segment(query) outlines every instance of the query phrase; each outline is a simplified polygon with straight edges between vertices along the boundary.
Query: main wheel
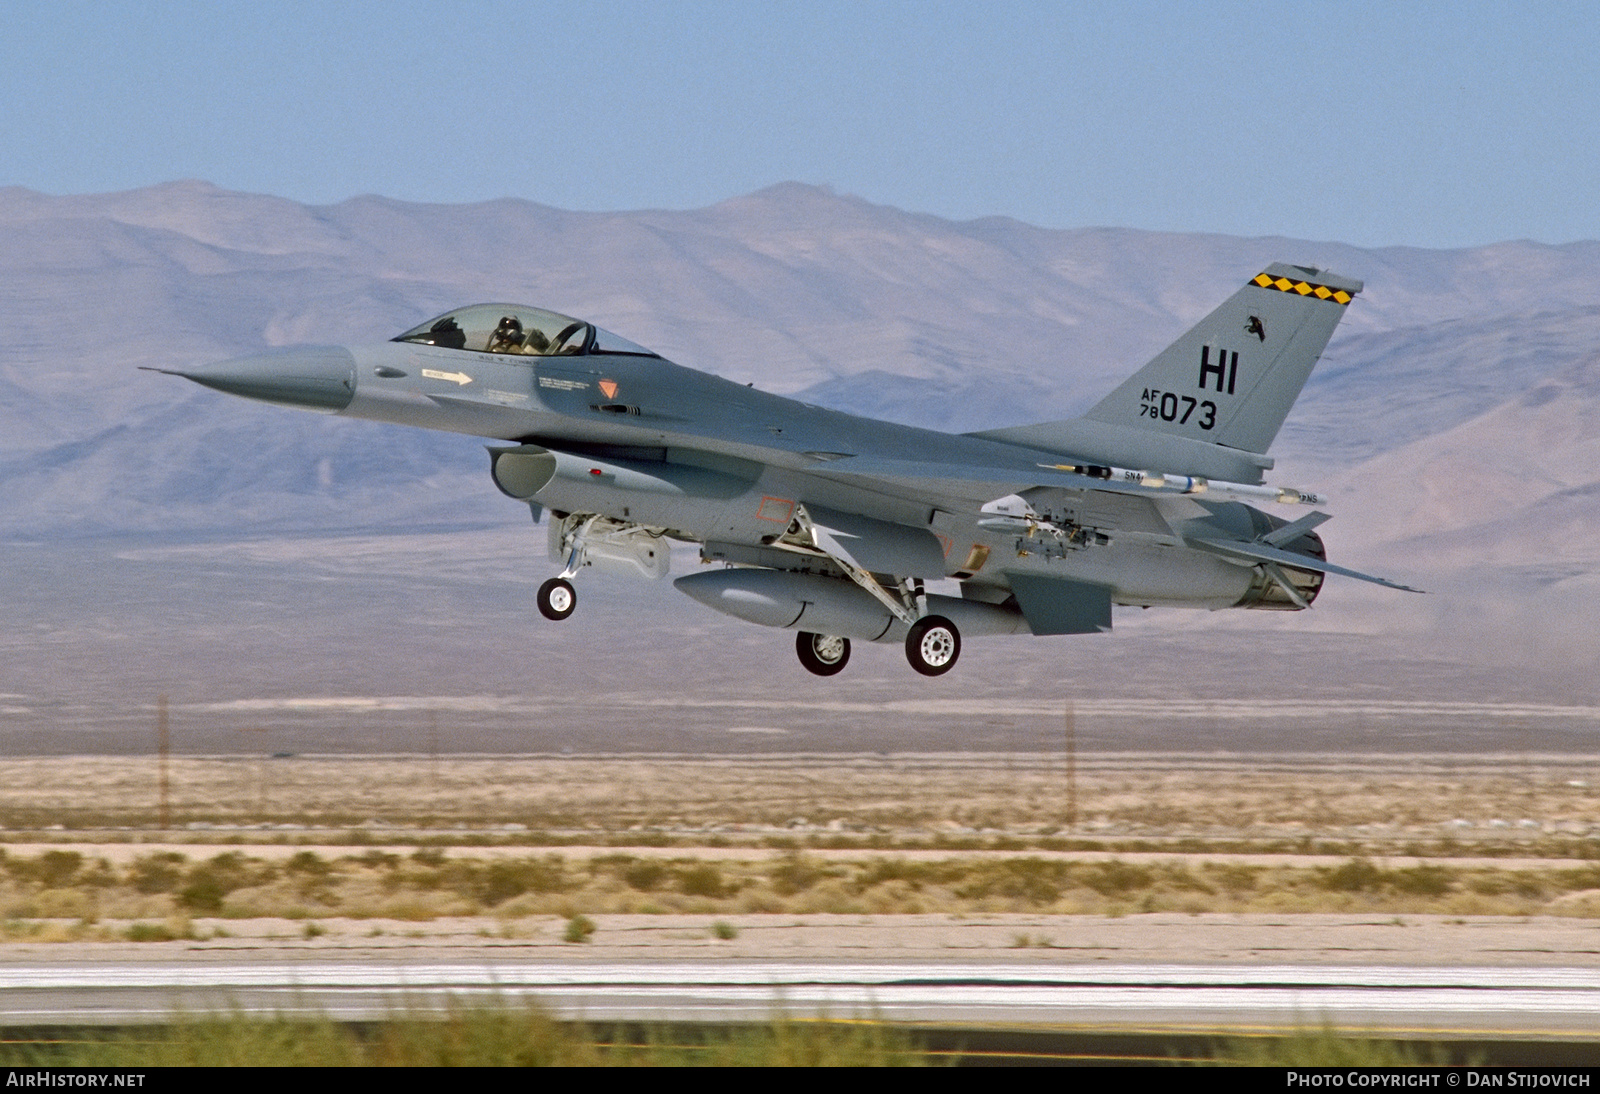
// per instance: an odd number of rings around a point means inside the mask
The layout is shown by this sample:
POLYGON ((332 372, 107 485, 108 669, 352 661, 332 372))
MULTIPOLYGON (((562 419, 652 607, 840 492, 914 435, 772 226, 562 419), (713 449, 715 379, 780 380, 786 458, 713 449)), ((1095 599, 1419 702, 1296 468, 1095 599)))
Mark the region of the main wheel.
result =
POLYGON ((843 670, 849 660, 851 645, 848 638, 804 632, 797 634, 796 649, 800 662, 809 672, 821 676, 831 676, 843 670))
POLYGON ((927 616, 913 624, 906 637, 905 645, 908 661, 917 672, 929 676, 940 676, 954 666, 960 654, 960 635, 954 624, 941 616, 927 616))
POLYGON ((573 585, 565 579, 557 577, 549 579, 540 586, 537 596, 538 609, 544 617, 553 621, 560 621, 569 617, 576 607, 577 597, 573 585))

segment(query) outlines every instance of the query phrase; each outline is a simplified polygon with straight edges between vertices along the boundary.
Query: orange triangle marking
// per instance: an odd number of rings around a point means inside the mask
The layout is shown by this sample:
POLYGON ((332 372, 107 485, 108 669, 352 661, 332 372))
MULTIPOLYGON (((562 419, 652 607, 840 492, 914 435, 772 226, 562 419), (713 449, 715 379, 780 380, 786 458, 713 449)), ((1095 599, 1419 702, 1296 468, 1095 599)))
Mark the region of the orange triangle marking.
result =
POLYGON ((618 385, 615 381, 602 379, 598 383, 599 388, 607 398, 614 398, 618 390, 618 385))

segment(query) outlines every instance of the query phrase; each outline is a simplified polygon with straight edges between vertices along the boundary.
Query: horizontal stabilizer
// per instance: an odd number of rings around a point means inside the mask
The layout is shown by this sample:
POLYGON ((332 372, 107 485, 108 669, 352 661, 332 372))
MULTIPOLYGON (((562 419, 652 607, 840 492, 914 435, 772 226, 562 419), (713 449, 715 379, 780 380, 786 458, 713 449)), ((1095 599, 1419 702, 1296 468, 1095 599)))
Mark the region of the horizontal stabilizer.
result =
POLYGON ((1252 562, 1269 562, 1305 570, 1342 575, 1401 591, 1420 593, 1425 591, 1326 562, 1314 557, 1280 549, 1260 542, 1224 541, 1192 537, 1185 537, 1185 542, 1191 547, 1241 561, 1252 562))
POLYGON ((1290 543, 1331 519, 1329 514, 1318 511, 1313 512, 1260 536, 1259 540, 1269 546, 1278 548, 1290 543))

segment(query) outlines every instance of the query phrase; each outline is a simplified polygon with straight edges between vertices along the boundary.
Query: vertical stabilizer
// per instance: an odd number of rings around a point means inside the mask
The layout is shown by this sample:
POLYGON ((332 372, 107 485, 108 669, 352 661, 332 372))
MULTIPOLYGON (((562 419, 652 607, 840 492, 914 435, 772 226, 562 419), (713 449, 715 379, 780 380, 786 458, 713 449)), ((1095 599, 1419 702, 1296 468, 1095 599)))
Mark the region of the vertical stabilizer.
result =
POLYGON ((1086 419, 1166 433, 1258 454, 1266 453, 1350 301, 1362 288, 1362 283, 1324 270, 1274 263, 1088 412, 1086 419))

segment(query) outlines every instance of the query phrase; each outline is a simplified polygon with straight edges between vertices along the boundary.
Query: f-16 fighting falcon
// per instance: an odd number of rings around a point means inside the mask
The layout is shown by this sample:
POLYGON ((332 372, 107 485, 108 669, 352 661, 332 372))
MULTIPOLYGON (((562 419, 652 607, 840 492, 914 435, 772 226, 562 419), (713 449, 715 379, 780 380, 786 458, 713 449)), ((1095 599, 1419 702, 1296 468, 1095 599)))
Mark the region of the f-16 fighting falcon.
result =
POLYGON ((222 392, 294 407, 491 438, 490 472, 498 489, 547 520, 552 575, 537 592, 537 607, 549 621, 566 620, 578 605, 575 580, 593 571, 663 579, 674 542, 698 544, 702 568, 674 585, 705 606, 759 625, 794 629, 800 664, 821 677, 844 670, 854 641, 902 643, 913 670, 934 677, 954 667, 965 637, 1109 632, 1113 605, 1302 610, 1311 606, 1329 573, 1416 591, 1330 563, 1315 529, 1329 517, 1316 509, 1287 522, 1254 506, 1324 504, 1317 494, 1263 483, 1274 462, 1265 455, 1361 282, 1317 268, 1272 264, 1080 418, 956 435, 853 416, 760 391, 685 367, 581 319, 516 304, 480 304, 451 311, 379 345, 294 347, 174 373, 222 392), (927 590, 941 578, 956 582, 957 596, 927 590))

